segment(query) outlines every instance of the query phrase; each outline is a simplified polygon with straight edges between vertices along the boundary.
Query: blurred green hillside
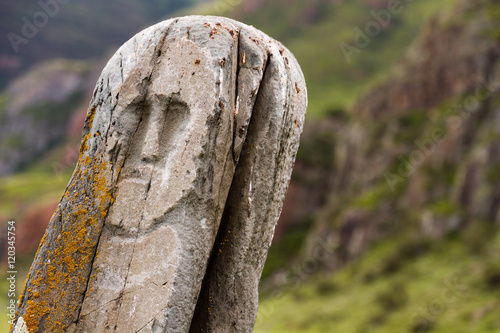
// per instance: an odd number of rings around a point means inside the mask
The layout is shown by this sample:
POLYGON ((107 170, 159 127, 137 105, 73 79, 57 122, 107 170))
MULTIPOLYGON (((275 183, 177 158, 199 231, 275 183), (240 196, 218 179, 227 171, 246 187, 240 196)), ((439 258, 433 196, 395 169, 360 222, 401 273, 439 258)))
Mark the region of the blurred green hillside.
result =
POLYGON ((258 318, 254 332, 263 333, 275 332, 306 333, 335 332, 358 333, 384 333, 388 332, 407 333, 429 332, 442 333, 491 333, 500 331, 499 300, 500 266, 497 259, 500 248, 500 238, 497 230, 472 228, 464 231, 461 236, 451 235, 439 242, 419 241, 401 236, 386 239, 375 246, 363 257, 350 263, 337 274, 316 273, 299 285, 289 284, 283 289, 268 295, 260 304, 258 318))
MULTIPOLYGON (((500 93, 500 7, 497 0, 401 1, 400 10, 384 22, 377 33, 369 31, 388 10, 390 1, 382 0, 289 0, 222 0, 200 4, 168 15, 206 14, 227 16, 255 26, 284 43, 296 56, 306 76, 309 98, 308 118, 290 188, 263 275, 260 307, 255 332, 409 332, 500 332, 499 294, 500 214, 500 93), (367 35, 366 44, 346 58, 341 45, 360 43, 359 30, 367 35)), ((60 136, 28 159, 16 173, 0 179, 0 219, 16 219, 20 229, 31 228, 37 216, 46 216, 57 202, 71 175, 80 131, 60 136)), ((120 6, 112 3, 103 6, 102 16, 74 9, 91 23, 93 29, 78 26, 63 38, 68 42, 95 43, 91 50, 75 46, 68 55, 63 44, 51 51, 59 57, 83 58, 89 66, 102 66, 106 47, 132 36, 139 27, 148 25, 159 19, 159 1, 142 6, 133 3, 119 8, 138 20, 112 37, 100 32, 123 26, 118 15, 107 15, 120 6)), ((51 106, 70 105, 66 126, 78 128, 78 115, 85 111, 89 88, 75 100, 51 101, 51 106)), ((74 65, 64 67, 64 76, 95 84, 95 75, 74 65)), ((25 275, 36 247, 37 241, 22 252, 20 272, 25 275)), ((9 79, 0 100, 0 127, 2 112, 16 96, 8 93, 13 81, 9 79)), ((33 8, 8 5, 15 19, 33 8)), ((0 307, 5 310, 6 292, 0 292, 0 307)), ((23 82, 37 83, 36 75, 26 75, 23 82)), ((73 16, 62 15, 58 20, 72 22, 73 16)), ((33 54, 22 63, 38 62, 33 54)), ((6 288, 5 276, 1 276, 0 288, 6 288)), ((41 62, 42 70, 53 68, 41 62)), ((70 90, 65 98, 75 98, 70 90)))

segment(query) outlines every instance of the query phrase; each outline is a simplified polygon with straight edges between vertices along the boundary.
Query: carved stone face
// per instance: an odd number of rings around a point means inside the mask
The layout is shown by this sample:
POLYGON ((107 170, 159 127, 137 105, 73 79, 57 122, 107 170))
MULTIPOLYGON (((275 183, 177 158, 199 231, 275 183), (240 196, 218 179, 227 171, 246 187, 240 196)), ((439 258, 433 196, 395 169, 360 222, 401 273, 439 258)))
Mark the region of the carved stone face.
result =
POLYGON ((191 118, 188 105, 180 100, 177 94, 167 98, 152 98, 154 105, 144 105, 141 118, 137 130, 132 139, 130 149, 117 184, 117 200, 111 208, 107 221, 127 234, 147 233, 149 228, 158 223, 163 223, 162 218, 182 197, 185 191, 182 185, 192 183, 195 177, 194 165, 187 158, 183 158, 189 145, 189 132, 186 128, 191 118))
POLYGON ((116 128, 126 127, 132 112, 137 120, 116 186, 116 198, 105 221, 98 249, 99 255, 93 264, 94 278, 89 284, 91 289, 85 299, 82 310, 82 315, 90 315, 98 303, 106 315, 94 317, 92 322, 82 321, 81 327, 91 329, 116 326, 124 329, 132 325, 134 331, 147 324, 160 312, 167 311, 175 298, 192 297, 192 309, 181 309, 180 317, 192 312, 214 241, 235 166, 232 156, 235 88, 233 76, 236 72, 235 54, 236 40, 227 33, 225 47, 219 48, 227 62, 221 67, 218 60, 205 49, 190 40, 173 35, 166 40, 162 47, 143 102, 134 107, 125 105, 121 116, 116 116, 116 128), (148 311, 135 311, 147 305, 148 311), (130 313, 134 313, 131 325, 130 313))
MULTIPOLYGON (((103 327, 110 326, 126 327, 129 323, 129 314, 134 312, 141 314, 136 308, 147 304, 152 311, 158 312, 167 306, 172 292, 172 281, 179 266, 179 252, 182 251, 173 223, 164 212, 175 204, 168 201, 172 188, 169 181, 171 173, 169 162, 175 157, 178 143, 175 134, 184 130, 189 116, 187 105, 178 102, 170 104, 164 100, 152 100, 156 104, 144 106, 140 122, 132 140, 129 152, 117 183, 116 201, 111 207, 105 223, 99 244, 98 253, 102 254, 94 262, 95 279, 90 282, 91 289, 86 297, 82 311, 84 315, 95 310, 95 304, 103 304, 101 310, 114 316, 103 315, 96 318, 101 322, 88 323, 88 327, 103 327)), ((138 317, 133 325, 145 325, 151 318, 138 317)))

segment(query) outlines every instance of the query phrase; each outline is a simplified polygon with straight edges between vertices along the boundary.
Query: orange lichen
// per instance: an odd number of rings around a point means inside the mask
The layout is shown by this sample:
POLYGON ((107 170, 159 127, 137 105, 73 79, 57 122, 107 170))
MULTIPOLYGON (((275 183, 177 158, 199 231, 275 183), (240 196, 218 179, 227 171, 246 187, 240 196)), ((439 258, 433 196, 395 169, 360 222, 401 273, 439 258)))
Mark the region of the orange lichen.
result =
POLYGON ((85 128, 83 129, 90 131, 90 128, 92 128, 94 118, 96 111, 96 107, 92 107, 87 114, 85 122, 85 128))
POLYGON ((38 317, 42 317, 50 312, 50 308, 47 305, 46 301, 42 300, 38 302, 34 302, 33 300, 28 300, 27 303, 27 307, 29 307, 34 310, 30 313, 26 312, 26 314, 23 318, 29 331, 31 331, 37 328, 38 326, 38 317))
MULTIPOLYGON (((89 132, 82 140, 82 141, 80 149, 80 155, 84 154, 88 149, 88 141, 90 138, 91 134, 89 132)), ((80 162, 79 160, 78 162, 80 162)))
MULTIPOLYGON (((88 141, 91 137, 89 132, 83 139, 79 160, 71 182, 68 187, 61 201, 66 210, 62 209, 65 214, 56 212, 39 247, 36 258, 31 270, 33 277, 26 280, 25 289, 20 298, 20 302, 25 302, 22 314, 29 331, 39 331, 64 332, 67 327, 68 319, 73 318, 79 307, 86 289, 93 260, 96 253, 97 241, 110 205, 113 201, 110 183, 112 167, 99 156, 91 158, 88 151, 88 141), (44 262, 40 262, 41 258, 46 258, 44 262)), ((87 117, 87 125, 93 121, 93 108, 87 117)))

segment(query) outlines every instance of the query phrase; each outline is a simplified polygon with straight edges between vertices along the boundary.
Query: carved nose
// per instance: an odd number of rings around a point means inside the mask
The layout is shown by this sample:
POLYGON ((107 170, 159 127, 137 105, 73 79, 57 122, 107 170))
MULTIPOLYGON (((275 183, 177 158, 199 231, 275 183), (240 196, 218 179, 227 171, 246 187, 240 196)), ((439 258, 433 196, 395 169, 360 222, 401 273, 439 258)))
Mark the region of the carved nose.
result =
POLYGON ((148 121, 146 134, 144 138, 143 146, 141 156, 142 161, 151 163, 157 161, 159 157, 160 153, 160 143, 161 133, 163 128, 164 122, 164 112, 161 106, 157 102, 152 108, 151 114, 148 121))

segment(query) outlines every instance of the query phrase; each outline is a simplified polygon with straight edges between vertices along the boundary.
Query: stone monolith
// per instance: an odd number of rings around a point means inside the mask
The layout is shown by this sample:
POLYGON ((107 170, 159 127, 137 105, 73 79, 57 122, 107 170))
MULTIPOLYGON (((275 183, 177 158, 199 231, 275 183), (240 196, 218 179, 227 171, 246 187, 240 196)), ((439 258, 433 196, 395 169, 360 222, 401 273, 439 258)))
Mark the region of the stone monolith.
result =
POLYGON ((13 332, 252 332, 258 304, 258 284, 289 181, 303 125, 307 101, 305 82, 297 61, 283 45, 254 28, 226 18, 191 16, 161 22, 139 33, 121 47, 109 61, 98 80, 86 119, 78 164, 41 242, 20 299, 13 332))

